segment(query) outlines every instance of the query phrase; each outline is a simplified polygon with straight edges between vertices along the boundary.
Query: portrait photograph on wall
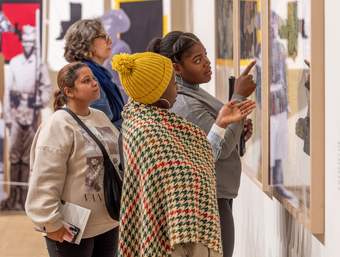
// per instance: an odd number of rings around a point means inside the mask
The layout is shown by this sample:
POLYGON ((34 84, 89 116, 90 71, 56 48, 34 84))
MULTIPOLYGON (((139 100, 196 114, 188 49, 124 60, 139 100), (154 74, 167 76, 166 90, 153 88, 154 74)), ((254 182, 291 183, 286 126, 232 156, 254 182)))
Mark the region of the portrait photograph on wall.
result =
POLYGON ((215 0, 215 14, 216 33, 215 31, 216 39, 216 85, 216 95, 219 100, 224 101, 228 100, 229 96, 229 80, 230 76, 234 76, 235 74, 233 59, 234 59, 233 48, 234 43, 233 42, 233 0, 215 0))
POLYGON ((42 5, 41 1, 30 1, 1 1, 1 10, 7 24, 4 32, 1 33, 1 50, 6 63, 4 69, 4 85, 2 106, 3 114, 3 123, 1 135, 3 135, 2 151, 3 155, 3 174, 1 182, 1 194, 0 211, 23 211, 27 192, 29 173, 29 155, 30 149, 34 135, 41 121, 41 117, 42 113, 45 109, 49 109, 49 103, 52 93, 52 87, 49 76, 47 66, 42 62, 41 55, 41 41, 42 5))
POLYGON ((290 1, 272 0, 270 8, 270 52, 269 56, 270 68, 270 97, 270 182, 275 194, 281 197, 305 217, 309 217, 309 211, 311 204, 311 186, 310 129, 310 79, 311 41, 311 2, 306 0, 290 1))
POLYGON ((81 19, 90 18, 100 18, 104 13, 104 0, 96 0, 96 4, 93 4, 93 0, 48 0, 49 2, 48 18, 49 22, 48 37, 48 49, 47 54, 48 64, 51 69, 55 71, 59 70, 61 67, 67 63, 63 56, 64 52, 64 48, 65 42, 64 37, 68 28, 75 22, 81 19))
POLYGON ((254 60, 257 62, 251 72, 256 85, 255 93, 251 95, 251 99, 255 101, 257 108, 248 118, 245 122, 245 126, 246 130, 243 134, 245 144, 242 155, 243 155, 242 159, 244 171, 251 177, 255 179, 257 183, 262 183, 262 114, 261 116, 262 110, 261 96, 262 88, 261 71, 262 63, 262 46, 261 42, 262 38, 261 23, 261 0, 250 0, 245 1, 240 1, 240 68, 241 72, 254 60), (248 137, 249 130, 252 130, 252 136, 248 137))
POLYGON ((35 26, 37 19, 38 19, 40 24, 41 22, 42 16, 40 11, 37 18, 37 10, 41 10, 42 0, 2 0, 0 3, 0 31, 1 35, 0 40, 0 51, 3 55, 7 64, 15 56, 23 52, 23 47, 21 43, 22 36, 23 32, 23 26, 28 25, 35 26))

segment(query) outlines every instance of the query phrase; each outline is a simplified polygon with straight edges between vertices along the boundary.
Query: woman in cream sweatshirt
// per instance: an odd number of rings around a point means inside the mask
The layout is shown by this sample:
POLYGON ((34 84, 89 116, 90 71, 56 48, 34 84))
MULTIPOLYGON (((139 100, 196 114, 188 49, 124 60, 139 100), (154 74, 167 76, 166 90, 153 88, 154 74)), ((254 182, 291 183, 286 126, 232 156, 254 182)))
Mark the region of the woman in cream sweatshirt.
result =
POLYGON ((104 113, 89 107, 90 103, 99 98, 100 89, 96 80, 87 65, 79 62, 67 64, 58 74, 58 84, 59 90, 55 95, 54 107, 56 111, 39 129, 35 136, 31 151, 31 174, 26 206, 26 212, 36 226, 46 233, 46 242, 50 256, 67 257, 75 256, 90 257, 113 257, 115 236, 112 230, 118 226, 118 222, 112 219, 109 215, 106 208, 103 191, 103 180, 104 172, 102 152, 90 136, 78 124, 70 114, 63 110, 58 110, 65 105, 78 116, 101 141, 109 154, 112 161, 118 164, 119 157, 118 144, 118 131, 104 113), (63 217, 60 211, 61 201, 69 202, 91 210, 91 213, 79 245, 73 244, 66 241, 71 236, 63 225, 63 217))

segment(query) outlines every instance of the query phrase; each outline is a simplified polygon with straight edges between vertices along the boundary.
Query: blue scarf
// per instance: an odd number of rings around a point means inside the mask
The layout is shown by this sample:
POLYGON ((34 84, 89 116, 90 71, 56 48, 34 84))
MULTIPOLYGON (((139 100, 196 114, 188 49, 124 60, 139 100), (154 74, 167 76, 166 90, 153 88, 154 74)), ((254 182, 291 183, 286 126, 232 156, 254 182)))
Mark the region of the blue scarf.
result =
POLYGON ((119 129, 121 127, 122 119, 121 113, 123 109, 124 103, 122 96, 118 87, 112 80, 112 76, 109 71, 108 72, 105 68, 98 64, 90 60, 87 60, 83 63, 87 64, 92 71, 94 75, 97 79, 100 85, 101 89, 105 92, 109 105, 111 111, 113 115, 113 116, 111 120, 119 129))

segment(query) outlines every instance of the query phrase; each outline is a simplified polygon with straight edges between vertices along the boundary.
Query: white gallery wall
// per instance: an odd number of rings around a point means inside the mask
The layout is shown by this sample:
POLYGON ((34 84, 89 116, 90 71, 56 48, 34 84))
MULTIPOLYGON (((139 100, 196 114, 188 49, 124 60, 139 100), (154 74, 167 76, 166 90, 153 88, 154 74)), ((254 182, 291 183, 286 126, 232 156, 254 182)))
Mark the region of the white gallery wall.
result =
MULTIPOLYGON (((260 190, 247 176, 243 174, 239 196, 234 203, 234 211, 236 234, 234 257, 340 257, 340 245, 339 241, 340 235, 340 117, 339 113, 340 105, 340 86, 339 65, 338 61, 340 56, 340 32, 338 28, 339 20, 340 1, 330 0, 325 0, 325 56, 326 72, 325 76, 326 98, 326 164, 325 171, 326 175, 325 184, 325 240, 323 244, 301 225, 297 223, 285 210, 275 198, 271 199, 260 190)), ((215 70, 215 33, 214 0, 193 0, 193 32, 200 38, 207 49, 209 57, 212 63, 212 69, 215 70)), ((214 79, 205 87, 211 94, 215 94, 215 81, 214 79)))

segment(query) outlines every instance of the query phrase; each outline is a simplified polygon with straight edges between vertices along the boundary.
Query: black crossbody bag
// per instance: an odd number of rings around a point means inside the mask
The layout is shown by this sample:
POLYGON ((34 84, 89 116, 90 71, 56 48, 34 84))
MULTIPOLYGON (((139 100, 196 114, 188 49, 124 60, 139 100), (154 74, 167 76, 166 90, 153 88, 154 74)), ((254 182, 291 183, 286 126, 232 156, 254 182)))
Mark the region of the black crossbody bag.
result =
POLYGON ((103 156, 104 172, 103 184, 104 188, 104 196, 106 208, 111 218, 118 221, 120 212, 121 201, 122 185, 123 183, 121 174, 117 170, 111 160, 104 146, 100 141, 75 113, 73 113, 70 109, 62 108, 62 109, 70 114, 77 122, 91 137, 96 143, 99 147, 101 151, 103 156))

